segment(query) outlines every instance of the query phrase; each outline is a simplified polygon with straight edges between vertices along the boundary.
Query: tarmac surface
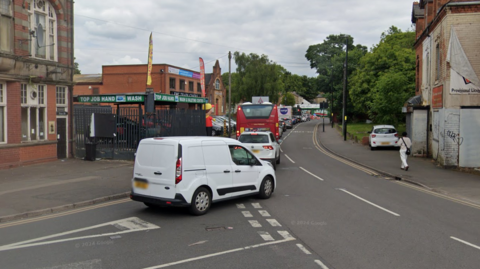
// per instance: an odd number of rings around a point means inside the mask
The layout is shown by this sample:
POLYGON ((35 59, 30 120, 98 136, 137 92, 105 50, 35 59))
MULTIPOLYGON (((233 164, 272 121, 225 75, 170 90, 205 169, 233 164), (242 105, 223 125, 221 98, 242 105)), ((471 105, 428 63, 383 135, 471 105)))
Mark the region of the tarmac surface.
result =
MULTIPOLYGON (((86 161, 79 159, 66 159, 52 162, 0 170, 0 223, 64 211, 117 199, 127 198, 130 192, 133 169, 133 162, 109 160, 86 161)), ((400 170, 400 157, 397 149, 379 149, 372 152, 369 147, 350 141, 344 141, 339 131, 329 125, 325 125, 325 132, 321 125, 317 138, 322 146, 334 153, 361 165, 377 171, 385 176, 411 183, 475 206, 480 206, 480 173, 467 173, 439 167, 430 159, 415 157, 408 157, 409 171, 400 170)))

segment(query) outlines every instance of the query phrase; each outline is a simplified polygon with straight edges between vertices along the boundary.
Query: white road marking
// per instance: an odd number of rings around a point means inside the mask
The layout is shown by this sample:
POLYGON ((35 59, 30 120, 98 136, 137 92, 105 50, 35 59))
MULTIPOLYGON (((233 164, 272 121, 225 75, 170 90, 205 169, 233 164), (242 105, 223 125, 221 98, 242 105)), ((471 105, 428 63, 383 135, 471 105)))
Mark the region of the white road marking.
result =
POLYGON ((298 248, 304 252, 304 253, 308 255, 312 253, 308 251, 304 246, 300 244, 296 244, 298 248))
POLYGON ((371 202, 360 197, 343 189, 338 189, 354 197, 371 205, 378 208, 395 216, 400 216, 400 215, 394 212, 384 208, 371 202))
POLYGON ((293 163, 295 163, 288 155, 284 154, 287 159, 288 159, 293 163))
POLYGON ((245 209, 245 205, 243 204, 236 204, 237 208, 240 209, 245 209))
POLYGON ((253 217, 253 215, 249 212, 251 211, 242 211, 242 213, 244 216, 245 217, 253 217))
POLYGON ((281 149, 280 147, 280 151, 283 153, 282 147, 281 149))
POLYGON ((319 260, 314 260, 316 264, 317 263, 322 269, 327 269, 329 268, 325 265, 319 260))
POLYGON ((323 181, 325 180, 321 178, 310 172, 302 167, 298 167, 307 173, 318 179, 322 181, 323 181))
POLYGON ((270 217, 271 215, 265 210, 258 210, 258 212, 259 212, 261 216, 266 217, 270 217))
POLYGON ((10 250, 15 249, 24 248, 34 246, 44 245, 62 242, 84 239, 89 238, 104 237, 134 232, 155 229, 161 228, 159 226, 146 222, 136 217, 132 217, 124 219, 105 223, 84 228, 69 231, 52 235, 24 241, 2 246, 0 246, 0 251, 10 250), (109 224, 123 230, 118 232, 109 233, 93 235, 62 239, 58 240, 48 241, 37 243, 32 242, 42 241, 48 239, 62 236, 80 232, 97 228, 107 226, 109 226, 109 224))
POLYGON ((238 248, 220 252, 210 254, 192 258, 187 259, 169 263, 156 266, 149 267, 143 269, 154 269, 163 268, 186 263, 199 260, 213 257, 231 253, 252 249, 265 246, 271 245, 278 244, 294 240, 296 239, 285 239, 283 240, 279 240, 271 242, 261 243, 263 244, 251 245, 246 247, 238 248))
POLYGON ((204 240, 202 241, 198 241, 200 242, 193 243, 187 246, 191 246, 203 244, 207 242, 208 242, 208 240, 204 240))
POLYGON ((295 238, 286 231, 278 231, 279 234, 285 239, 293 239, 295 238))
POLYGON ((450 238, 452 239, 460 242, 467 245, 480 250, 480 246, 478 246, 468 242, 452 236, 450 238))
POLYGON ((267 232, 260 231, 258 232, 261 237, 266 241, 274 241, 274 238, 267 232))
POLYGON ((280 227, 282 226, 277 220, 273 219, 265 219, 274 227, 280 227))
POLYGON ((249 220, 249 222, 252 226, 252 227, 256 228, 261 227, 263 226, 256 220, 249 220))
POLYGON ((259 204, 261 203, 252 203, 252 206, 257 209, 260 208, 261 208, 263 207, 259 204))

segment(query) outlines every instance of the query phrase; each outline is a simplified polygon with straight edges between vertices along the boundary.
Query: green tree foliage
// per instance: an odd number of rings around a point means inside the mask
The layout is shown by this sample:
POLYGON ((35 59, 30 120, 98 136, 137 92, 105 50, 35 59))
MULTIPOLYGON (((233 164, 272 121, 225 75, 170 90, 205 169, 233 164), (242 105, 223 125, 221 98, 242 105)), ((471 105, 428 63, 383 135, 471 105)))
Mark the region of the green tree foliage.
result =
POLYGON ((79 65, 76 61, 75 63, 76 58, 74 56, 74 74, 81 74, 81 72, 79 68, 79 65))
POLYGON ((295 98, 293 94, 289 92, 287 92, 282 96, 281 103, 282 104, 286 106, 294 106, 295 104, 295 98))
MULTIPOLYGON (((305 55, 310 62, 310 66, 316 69, 318 75, 314 82, 316 85, 315 92, 323 92, 328 99, 329 105, 329 109, 341 118, 343 103, 344 74, 345 54, 345 43, 348 48, 348 65, 347 76, 348 78, 357 67, 360 60, 367 52, 367 47, 358 44, 354 46, 354 41, 353 37, 346 35, 329 35, 322 43, 309 46, 305 55), (334 102, 332 106, 332 94, 334 102)), ((347 116, 351 117, 355 116, 359 117, 359 114, 354 112, 352 103, 349 99, 349 95, 347 93, 347 116)), ((350 87, 346 88, 350 91, 350 87)))
POLYGON ((380 43, 372 48, 360 61, 357 69, 353 74, 350 81, 350 96, 355 107, 355 112, 366 111, 369 116, 375 123, 396 124, 404 118, 401 108, 407 99, 415 94, 415 53, 413 46, 415 39, 415 33, 411 31, 404 32, 393 26, 386 32, 382 33, 380 43))
POLYGON ((284 86, 283 77, 286 70, 281 66, 268 59, 268 56, 264 55, 259 56, 259 55, 253 53, 249 54, 235 52, 234 57, 237 67, 236 71, 237 75, 232 77, 232 98, 235 102, 244 101, 251 101, 253 96, 268 96, 272 103, 276 103, 278 101, 280 93, 284 92, 284 86), (235 100, 234 98, 233 89, 235 86, 235 100))

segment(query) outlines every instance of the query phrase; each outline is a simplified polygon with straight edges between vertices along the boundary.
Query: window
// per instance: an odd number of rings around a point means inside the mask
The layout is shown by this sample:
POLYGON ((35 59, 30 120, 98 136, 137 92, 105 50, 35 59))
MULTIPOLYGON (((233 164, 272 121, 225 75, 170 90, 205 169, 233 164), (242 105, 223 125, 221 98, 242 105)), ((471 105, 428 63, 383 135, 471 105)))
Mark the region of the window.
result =
POLYGON ((441 74, 441 57, 439 44, 437 44, 436 47, 436 71, 435 78, 436 80, 440 80, 441 74))
POLYGON ((4 83, 0 82, 0 143, 6 142, 6 88, 4 83))
POLYGON ((21 132, 22 136, 21 140, 27 142, 32 141, 45 140, 46 138, 45 132, 46 128, 46 105, 45 103, 46 89, 45 85, 33 85, 21 84, 21 132))
POLYGON ((175 89, 176 79, 174 78, 170 78, 170 89, 175 89))
POLYGON ((59 105, 66 105, 66 88, 63 86, 57 86, 56 89, 56 104, 59 105))
POLYGON ((12 52, 12 26, 13 22, 12 15, 12 4, 11 0, 0 0, 0 51, 12 52))
POLYGON ((54 61, 56 58, 56 50, 57 46, 56 41, 57 27, 56 14, 54 8, 48 1, 42 0, 32 0, 32 4, 28 5, 30 31, 32 35, 30 51, 32 57, 45 59, 54 61))
POLYGON ((190 81, 189 84, 189 90, 190 92, 194 92, 194 83, 190 81))
POLYGON ((220 89, 220 83, 218 79, 215 81, 215 89, 218 90, 220 89))
POLYGON ((201 93, 202 92, 201 87, 201 83, 197 83, 197 92, 201 93))
POLYGON ((185 84, 186 84, 185 80, 180 79, 180 90, 183 90, 184 92, 185 88, 185 84))
POLYGON ((232 160, 235 164, 240 165, 250 165, 253 161, 256 165, 260 165, 260 164, 254 156, 244 148, 240 146, 236 145, 229 145, 229 149, 231 154, 232 160))

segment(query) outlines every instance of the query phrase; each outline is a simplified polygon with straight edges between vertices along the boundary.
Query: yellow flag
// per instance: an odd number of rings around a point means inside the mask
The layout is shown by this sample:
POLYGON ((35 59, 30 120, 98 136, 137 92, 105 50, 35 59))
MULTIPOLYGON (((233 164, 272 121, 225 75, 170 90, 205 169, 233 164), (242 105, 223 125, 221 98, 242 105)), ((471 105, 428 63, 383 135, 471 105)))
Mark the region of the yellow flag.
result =
POLYGON ((148 59, 148 63, 147 80, 147 85, 151 85, 152 81, 151 75, 152 67, 153 48, 152 34, 151 32, 149 42, 148 59))

